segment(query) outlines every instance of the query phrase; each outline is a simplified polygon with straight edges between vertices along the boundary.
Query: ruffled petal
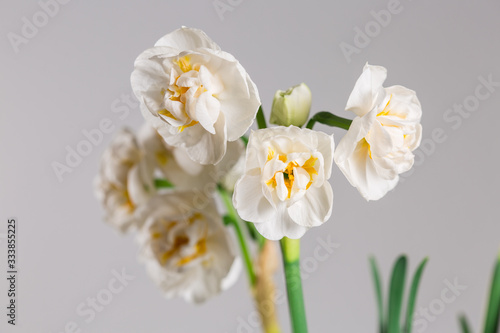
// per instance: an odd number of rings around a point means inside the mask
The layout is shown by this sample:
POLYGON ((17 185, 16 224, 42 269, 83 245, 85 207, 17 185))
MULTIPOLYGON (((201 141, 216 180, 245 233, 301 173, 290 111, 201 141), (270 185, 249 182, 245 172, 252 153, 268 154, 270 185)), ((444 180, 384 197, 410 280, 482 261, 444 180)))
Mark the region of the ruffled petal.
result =
POLYGON ((288 208, 288 212, 292 220, 299 225, 306 227, 312 227, 321 225, 329 219, 332 213, 333 197, 333 192, 331 186, 327 181, 320 187, 310 187, 306 192, 305 196, 300 200, 296 202, 288 208))
POLYGON ((345 109, 353 112, 360 117, 366 114, 379 104, 385 96, 385 92, 382 85, 387 76, 387 71, 384 67, 378 66, 372 66, 367 63, 365 66, 361 75, 358 79, 348 100, 345 109))
POLYGON ((179 52, 189 50, 194 50, 200 48, 207 48, 215 50, 220 50, 220 47, 209 38, 202 30, 187 27, 183 27, 168 34, 161 38, 156 42, 155 46, 165 46, 170 47, 175 49, 179 52))
POLYGON ((239 214, 242 219, 253 222, 257 224, 272 220, 276 218, 276 213, 274 208, 263 194, 261 186, 259 171, 256 169, 249 172, 237 181, 233 196, 233 203, 239 214))
POLYGON ((291 218, 289 214, 286 209, 286 204, 283 203, 280 207, 278 211, 278 217, 274 219, 270 219, 264 223, 260 223, 254 224, 258 232, 267 239, 272 240, 279 240, 286 237, 293 239, 299 239, 306 233, 309 228, 296 224, 291 218))

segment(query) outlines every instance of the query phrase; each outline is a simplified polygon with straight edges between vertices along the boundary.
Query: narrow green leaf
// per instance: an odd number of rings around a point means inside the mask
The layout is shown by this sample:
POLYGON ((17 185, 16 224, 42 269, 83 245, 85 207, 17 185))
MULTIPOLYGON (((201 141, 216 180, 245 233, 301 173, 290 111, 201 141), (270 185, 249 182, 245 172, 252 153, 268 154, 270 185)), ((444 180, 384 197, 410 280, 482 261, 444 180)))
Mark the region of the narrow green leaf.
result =
POLYGON ((157 189, 162 188, 173 188, 174 186, 172 183, 165 179, 157 178, 158 179, 154 179, 154 184, 157 189))
POLYGON ((499 328, 500 306, 500 255, 496 262, 492 278, 490 293, 489 297, 489 301, 485 323, 484 329, 484 333, 497 333, 499 328))
POLYGON ((369 259, 371 268, 374 285, 376 294, 376 298, 378 310, 379 320, 379 333, 385 333, 385 327, 383 311, 383 300, 382 291, 381 280, 379 272, 375 258, 372 257, 369 259))
POLYGON ((418 291, 420 280, 424 269, 429 258, 425 258, 420 264, 418 268, 413 277, 408 300, 407 307, 406 320, 405 329, 405 333, 411 333, 412 329, 414 309, 415 307, 418 291))
POLYGON ((459 317, 460 326, 462 331, 462 333, 472 333, 472 331, 470 328, 470 326, 464 314, 459 317))
POLYGON ((404 289, 406 273, 407 259, 405 255, 399 257, 394 266, 392 273, 390 284, 389 300, 388 309, 387 332, 390 333, 400 333, 401 331, 400 323, 403 297, 404 293, 404 289))

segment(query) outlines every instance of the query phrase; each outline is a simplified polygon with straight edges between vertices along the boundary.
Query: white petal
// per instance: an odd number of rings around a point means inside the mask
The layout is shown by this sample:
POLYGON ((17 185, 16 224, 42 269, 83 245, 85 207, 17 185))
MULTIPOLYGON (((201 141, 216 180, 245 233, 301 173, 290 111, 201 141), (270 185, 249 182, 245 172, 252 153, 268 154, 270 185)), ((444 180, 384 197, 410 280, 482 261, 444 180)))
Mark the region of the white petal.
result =
POLYGON ((353 120, 349 129, 337 146, 334 155, 334 159, 336 163, 339 167, 347 161, 353 153, 356 148, 358 144, 367 134, 370 130, 375 118, 373 112, 364 117, 357 117, 353 120))
POLYGON ((177 85, 180 87, 188 87, 197 86, 201 85, 201 80, 200 80, 198 72, 194 70, 191 70, 179 76, 177 80, 177 85))
POLYGON ((217 73, 217 77, 224 89, 216 96, 221 103, 221 110, 225 114, 228 126, 228 140, 233 141, 242 136, 252 124, 256 116, 258 109, 261 104, 257 88, 245 70, 237 60, 233 56, 226 52, 222 52, 205 51, 212 55, 211 62, 206 64, 207 68, 212 74, 217 73))
POLYGON ((233 196, 233 203, 241 218, 247 221, 257 223, 265 222, 273 219, 276 217, 275 210, 262 192, 259 170, 249 171, 249 172, 237 181, 233 196))
POLYGON ((294 181, 293 185, 294 189, 299 190, 297 189, 304 190, 305 190, 310 180, 310 176, 309 173, 302 168, 298 167, 294 167, 293 170, 294 181))
POLYGON ((184 149, 180 148, 175 148, 171 150, 173 151, 172 152, 176 162, 183 170, 183 171, 191 176, 196 176, 200 175, 200 174, 204 168, 204 166, 192 160, 184 149))
POLYGON ((394 151, 395 145, 389 132, 377 121, 375 121, 372 126, 369 133, 365 137, 366 141, 370 144, 371 154, 373 158, 378 157, 383 157, 390 153, 394 151))
POLYGON ((333 134, 332 135, 328 135, 322 132, 317 132, 318 141, 318 145, 317 149, 321 154, 323 158, 324 174, 326 179, 329 179, 331 175, 335 146, 333 134))
POLYGON ((296 224, 290 217, 286 209, 286 205, 284 202, 279 209, 279 213, 275 219, 270 219, 264 223, 260 223, 254 224, 258 232, 267 239, 272 240, 279 240, 286 237, 293 239, 298 239, 302 237, 309 228, 296 224))
POLYGON ((176 128, 172 131, 163 126, 159 126, 157 130, 163 137, 168 144, 185 149, 187 153, 192 160, 201 164, 216 164, 222 159, 225 153, 227 144, 224 115, 220 113, 214 127, 215 131, 215 135, 208 132, 199 124, 187 128, 179 134, 176 128))
POLYGON ((216 50, 220 50, 220 47, 211 40, 202 30, 184 27, 183 27, 168 34, 161 38, 156 42, 155 46, 166 46, 174 48, 180 51, 193 50, 200 48, 207 48, 216 50))
POLYGON ((207 91, 203 93, 198 97, 196 105, 196 118, 205 129, 212 134, 215 134, 214 124, 219 116, 221 105, 219 101, 215 98, 207 91))
POLYGON ((374 161, 370 158, 368 145, 360 142, 350 157, 343 163, 338 165, 341 170, 352 185, 357 188, 361 195, 367 200, 377 200, 383 197, 387 192, 395 187, 399 179, 398 177, 391 179, 385 179, 378 174, 374 161))
POLYGON ((409 136, 407 140, 411 140, 409 144, 409 149, 412 151, 419 147, 422 137, 422 126, 419 124, 417 124, 415 128, 415 130, 416 130, 414 134, 409 136))
POLYGON ((284 180, 284 176, 283 172, 277 172, 275 176, 276 184, 276 193, 278 197, 281 201, 285 201, 287 199, 288 195, 288 189, 285 184, 284 180))
POLYGON ((244 170, 245 146, 242 140, 236 140, 238 141, 228 142, 227 146, 227 150, 225 155, 223 159, 215 166, 216 182, 221 181, 222 185, 231 192, 234 191, 234 187, 237 180, 244 174, 244 170))
POLYGON ((199 67, 199 77, 200 83, 204 88, 208 90, 213 94, 219 94, 224 88, 224 86, 220 79, 218 75, 212 75, 208 69, 203 65, 199 67))
POLYGON ((387 76, 387 71, 384 67, 378 66, 372 66, 367 63, 365 66, 361 75, 358 79, 350 96, 345 109, 354 112, 356 115, 361 117, 370 111, 381 102, 385 95, 385 92, 382 85, 387 76))
POLYGON ((420 102, 417 97, 415 91, 399 85, 389 87, 385 88, 386 94, 392 95, 390 106, 391 106, 391 110, 397 114, 399 113, 403 115, 406 120, 410 120, 414 121, 419 122, 422 115, 422 108, 420 102))
POLYGON ((243 266, 241 258, 237 257, 236 257, 233 263, 229 272, 226 277, 222 279, 221 284, 221 289, 223 290, 227 290, 235 284, 240 276, 243 269, 243 266))
POLYGON ((292 220, 296 223, 302 226, 307 227, 319 226, 328 220, 331 216, 333 200, 333 192, 331 186, 327 181, 320 187, 310 187, 306 192, 305 196, 300 200, 296 202, 288 208, 288 212, 292 220))

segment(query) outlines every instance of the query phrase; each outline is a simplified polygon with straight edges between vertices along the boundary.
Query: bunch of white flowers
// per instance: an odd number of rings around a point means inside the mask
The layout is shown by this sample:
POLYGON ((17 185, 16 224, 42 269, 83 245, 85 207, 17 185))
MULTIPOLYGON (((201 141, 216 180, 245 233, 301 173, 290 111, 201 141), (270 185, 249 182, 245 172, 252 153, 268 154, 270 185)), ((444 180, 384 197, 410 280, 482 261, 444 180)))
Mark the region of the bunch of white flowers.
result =
MULTIPOLYGON (((223 51, 201 30, 183 27, 159 39, 155 45, 137 57, 131 79, 132 87, 146 122, 136 136, 128 129, 118 134, 103 155, 100 173, 96 182, 97 193, 106 211, 105 220, 122 231, 137 230, 141 256, 151 277, 168 297, 180 296, 191 302, 202 302, 231 285, 237 275, 238 260, 233 245, 234 240, 225 226, 233 226, 258 307, 270 288, 258 284, 269 280, 269 270, 254 269, 255 262, 264 263, 272 253, 266 242, 280 239, 287 280, 298 277, 299 239, 311 228, 324 224, 332 217, 333 191, 329 181, 334 160, 350 182, 366 200, 378 200, 395 187, 401 174, 413 167, 414 151, 421 141, 421 107, 414 91, 401 86, 383 87, 387 73, 384 67, 366 65, 347 102, 346 110, 354 112, 356 116, 352 121, 324 111, 309 117, 312 103, 312 91, 303 83, 285 91, 277 90, 272 105, 270 122, 278 126, 267 128, 257 88, 239 62, 232 55, 223 51), (335 151, 333 135, 313 130, 315 122, 348 130, 335 151), (246 137, 246 133, 256 119, 259 128, 246 137), (248 241, 255 242, 259 247, 251 248, 248 241), (255 250, 259 259, 252 258, 255 250)), ((307 331, 300 285, 288 290, 293 332, 307 331)), ((277 332, 277 322, 268 312, 260 314, 266 332, 277 332)))

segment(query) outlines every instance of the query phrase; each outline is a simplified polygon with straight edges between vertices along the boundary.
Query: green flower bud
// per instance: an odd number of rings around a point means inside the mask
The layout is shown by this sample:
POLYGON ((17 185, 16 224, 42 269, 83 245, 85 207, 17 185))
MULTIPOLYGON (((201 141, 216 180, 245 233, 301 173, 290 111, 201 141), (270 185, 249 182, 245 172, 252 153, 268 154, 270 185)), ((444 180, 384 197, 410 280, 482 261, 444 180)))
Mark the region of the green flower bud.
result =
POLYGON ((278 90, 275 94, 271 111, 270 122, 277 125, 288 126, 293 125, 299 127, 303 126, 308 119, 312 100, 312 95, 309 88, 306 84, 302 83, 292 87, 285 91, 278 90))

